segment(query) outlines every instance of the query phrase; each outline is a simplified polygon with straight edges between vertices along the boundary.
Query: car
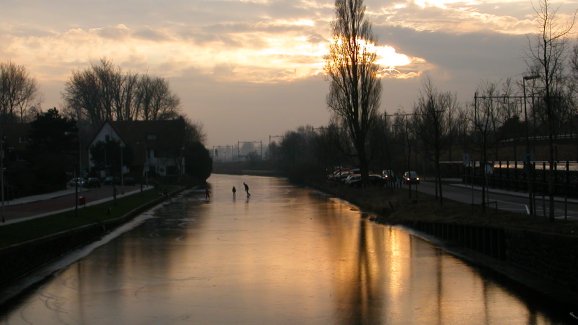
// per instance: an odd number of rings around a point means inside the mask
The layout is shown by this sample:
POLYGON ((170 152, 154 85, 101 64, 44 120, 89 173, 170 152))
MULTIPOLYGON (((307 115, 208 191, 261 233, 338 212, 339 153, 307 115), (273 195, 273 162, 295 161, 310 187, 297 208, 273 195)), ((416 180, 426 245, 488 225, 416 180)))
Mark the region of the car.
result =
POLYGON ((339 168, 339 169, 334 170, 333 172, 328 175, 328 179, 332 181, 341 181, 341 179, 342 175, 349 171, 348 170, 339 168))
POLYGON ((94 188, 101 187, 101 183, 99 179, 94 177, 91 177, 87 179, 85 185, 87 186, 85 187, 94 188))
MULTIPOLYGON (((369 174, 368 176, 366 185, 375 186, 380 186, 384 184, 384 180, 382 176, 381 175, 373 174, 369 174)), ((352 187, 361 187, 362 182, 361 179, 361 175, 359 174, 354 174, 346 180, 346 184, 352 187)))
POLYGON ((70 187, 77 187, 75 186, 81 187, 85 186, 85 184, 86 180, 84 178, 80 177, 76 177, 67 182, 67 186, 70 187))
POLYGON ((390 169, 387 169, 382 171, 382 176, 385 182, 394 182, 395 180, 395 175, 394 171, 390 169))
POLYGON ((119 178, 117 177, 110 176, 106 176, 103 181, 103 184, 108 185, 118 184, 119 182, 119 178))
POLYGON ((360 172, 359 168, 353 168, 355 169, 350 169, 342 171, 338 179, 341 182, 347 184, 347 179, 353 177, 353 175, 359 175, 360 173, 360 172))
POLYGON ((345 178, 344 183, 348 185, 353 186, 359 182, 361 181, 361 175, 359 174, 351 174, 345 178))
POLYGON ((418 184, 420 183, 420 179, 416 171, 405 171, 402 177, 404 184, 418 184))

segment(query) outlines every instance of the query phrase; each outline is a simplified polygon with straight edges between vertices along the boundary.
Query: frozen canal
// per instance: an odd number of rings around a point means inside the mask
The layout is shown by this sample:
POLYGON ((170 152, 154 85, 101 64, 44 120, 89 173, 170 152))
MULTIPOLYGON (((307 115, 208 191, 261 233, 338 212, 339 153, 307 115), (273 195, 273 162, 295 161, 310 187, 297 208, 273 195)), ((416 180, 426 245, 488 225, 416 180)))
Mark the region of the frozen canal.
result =
POLYGON ((399 228, 373 224, 351 205, 308 189, 297 188, 278 178, 214 175, 209 180, 212 187, 211 201, 205 201, 204 194, 189 194, 174 200, 146 216, 142 224, 92 251, 89 255, 68 266, 6 310, 2 310, 0 324, 469 324, 552 324, 564 321, 557 313, 546 310, 541 304, 502 284, 417 237, 399 228), (251 197, 247 200, 243 188, 243 180, 250 186, 251 197), (232 186, 237 188, 236 200, 232 194, 232 186))

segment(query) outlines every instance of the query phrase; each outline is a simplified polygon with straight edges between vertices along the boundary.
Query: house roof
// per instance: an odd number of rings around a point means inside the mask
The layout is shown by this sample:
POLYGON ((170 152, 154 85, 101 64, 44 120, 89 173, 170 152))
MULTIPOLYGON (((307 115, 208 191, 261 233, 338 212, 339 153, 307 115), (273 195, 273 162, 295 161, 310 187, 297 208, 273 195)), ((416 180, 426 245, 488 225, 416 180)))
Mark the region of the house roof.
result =
POLYGON ((97 141, 102 141, 102 132, 107 132, 107 125, 117 134, 113 138, 119 138, 133 153, 133 164, 138 165, 143 165, 148 154, 147 152, 154 152, 154 157, 161 158, 173 158, 182 155, 182 151, 184 143, 185 129, 185 122, 183 118, 172 120, 142 121, 121 121, 105 122, 95 133, 90 142, 91 146, 97 141))
POLYGON ((183 119, 176 119, 174 120, 142 121, 116 121, 111 123, 111 125, 117 133, 127 145, 146 145, 149 149, 153 149, 159 151, 174 151, 179 152, 183 146, 184 140, 185 124, 183 119))
POLYGON ((5 141, 5 145, 8 146, 13 147, 19 150, 26 148, 29 139, 30 125, 29 123, 10 123, 2 125, 0 135, 5 141))

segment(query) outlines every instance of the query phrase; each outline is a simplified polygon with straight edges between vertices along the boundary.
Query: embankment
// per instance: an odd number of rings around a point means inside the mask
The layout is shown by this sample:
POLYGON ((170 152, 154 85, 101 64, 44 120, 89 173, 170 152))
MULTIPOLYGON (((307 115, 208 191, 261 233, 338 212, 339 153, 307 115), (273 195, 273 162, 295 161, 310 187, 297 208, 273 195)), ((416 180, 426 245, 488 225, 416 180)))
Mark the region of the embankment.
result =
MULTIPOLYGON (((0 305, 5 303, 18 294, 5 291, 17 281, 27 276, 44 265, 53 261, 77 248, 84 246, 99 239, 116 228, 124 224, 143 212, 159 204, 163 201, 179 193, 183 189, 178 189, 166 195, 161 195, 147 202, 133 208, 127 213, 101 221, 88 223, 83 225, 34 239, 7 246, 0 249, 0 259, 3 265, 0 269, 0 305)), ((26 222, 34 228, 34 220, 26 222)))

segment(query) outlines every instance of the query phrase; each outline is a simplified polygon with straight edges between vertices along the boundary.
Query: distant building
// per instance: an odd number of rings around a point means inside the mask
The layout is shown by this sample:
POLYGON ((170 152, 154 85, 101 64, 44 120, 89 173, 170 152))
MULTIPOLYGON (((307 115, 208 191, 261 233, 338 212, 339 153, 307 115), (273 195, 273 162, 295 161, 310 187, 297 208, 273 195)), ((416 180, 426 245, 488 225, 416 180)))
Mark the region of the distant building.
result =
POLYGON ((128 167, 125 162, 121 168, 123 174, 140 175, 144 177, 155 176, 179 176, 185 174, 183 153, 185 130, 185 123, 183 119, 174 120, 144 121, 125 121, 105 122, 94 136, 90 144, 88 152, 89 156, 89 166, 93 174, 107 175, 109 171, 105 170, 94 171, 95 164, 92 158, 91 149, 100 142, 114 141, 119 143, 121 147, 121 152, 132 152, 132 163, 128 167))

